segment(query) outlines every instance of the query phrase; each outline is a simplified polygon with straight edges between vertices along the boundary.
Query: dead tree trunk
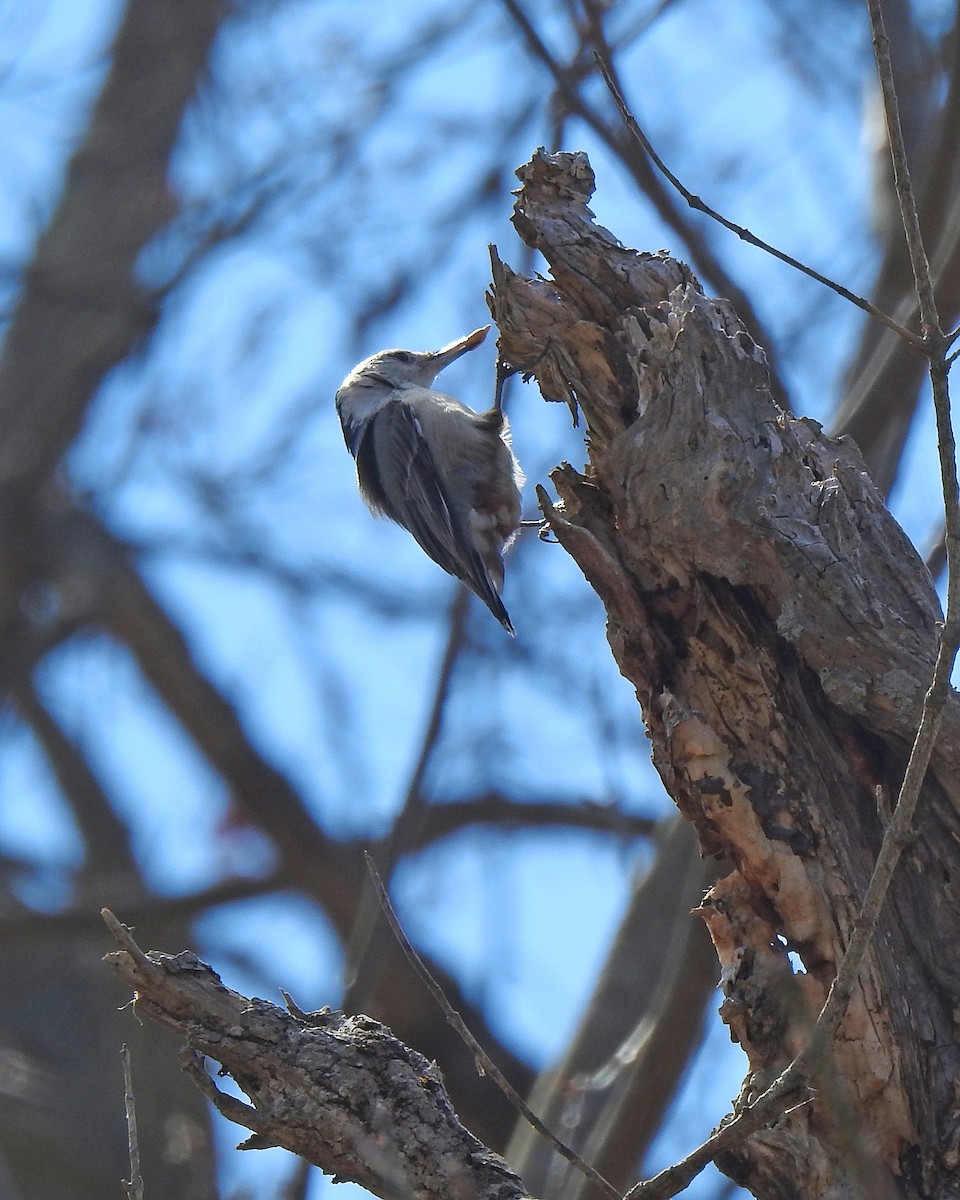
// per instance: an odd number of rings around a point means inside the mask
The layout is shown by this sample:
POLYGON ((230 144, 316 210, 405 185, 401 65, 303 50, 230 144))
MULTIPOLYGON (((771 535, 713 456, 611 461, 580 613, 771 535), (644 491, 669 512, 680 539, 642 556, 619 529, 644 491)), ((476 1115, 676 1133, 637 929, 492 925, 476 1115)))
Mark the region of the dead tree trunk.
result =
MULTIPOLYGON (((700 906, 724 970, 723 1016, 750 1059, 746 1098, 779 1074, 804 1044, 844 951, 902 774, 935 656, 939 610, 931 579, 867 476, 853 444, 824 437, 813 422, 789 418, 769 396, 764 358, 725 301, 706 299, 688 268, 664 255, 637 254, 595 225, 587 206, 594 180, 584 155, 538 153, 522 171, 515 221, 522 237, 546 257, 553 279, 522 279, 494 257, 492 304, 506 361, 536 377, 545 396, 583 409, 588 427, 589 462, 582 473, 566 464, 553 473, 561 503, 543 502, 550 525, 607 605, 609 642, 624 674, 636 686, 660 775, 708 853, 732 864, 700 906)), ((719 1165, 762 1199, 960 1196, 960 1046, 955 1032, 960 1004, 960 702, 952 694, 915 825, 828 1064, 782 1118, 728 1151, 719 1165)), ((110 957, 115 970, 141 993, 144 1010, 187 1036, 193 1076, 227 1114, 256 1131, 255 1144, 280 1144, 385 1196, 523 1196, 521 1183, 460 1128, 430 1067, 376 1029, 388 1060, 403 1063, 402 1078, 347 1063, 359 1090, 330 1080, 331 1046, 323 1043, 324 1071, 293 1078, 292 1069, 323 1032, 364 1056, 368 1027, 345 1024, 336 1014, 286 1015, 229 993, 198 963, 145 957, 117 926, 122 952, 110 957), (197 1053, 217 1057, 243 1086, 254 1107, 218 1095, 197 1066, 197 1053), (391 1136, 373 1139, 370 1112, 383 1112, 391 1136), (416 1130, 440 1128, 447 1140, 428 1145, 416 1130), (389 1115, 417 1112, 405 1135, 389 1115), (261 1048, 286 1044, 281 1068, 261 1048)))
MULTIPOLYGON (((523 240, 545 256, 553 278, 522 279, 495 258, 491 309, 500 328, 502 358, 536 378, 545 397, 579 406, 588 426, 589 462, 582 473, 565 464, 552 475, 562 502, 544 507, 554 531, 606 603, 610 646, 640 700, 657 768, 671 796, 697 829, 704 854, 725 853, 733 868, 710 892, 701 908, 721 960, 725 991, 722 1015, 748 1055, 756 1087, 788 1065, 824 999, 857 913, 917 724, 936 651, 938 603, 929 575, 872 484, 853 443, 828 439, 812 421, 790 419, 770 398, 764 357, 725 301, 706 298, 688 268, 667 256, 634 252, 596 225, 588 208, 594 178, 584 155, 539 153, 522 170, 514 222, 523 240)), ((916 837, 902 860, 852 1002, 838 1032, 830 1073, 776 1127, 757 1133, 720 1165, 760 1197, 960 1196, 957 1013, 960 1002, 960 705, 953 694, 917 815, 916 837)))

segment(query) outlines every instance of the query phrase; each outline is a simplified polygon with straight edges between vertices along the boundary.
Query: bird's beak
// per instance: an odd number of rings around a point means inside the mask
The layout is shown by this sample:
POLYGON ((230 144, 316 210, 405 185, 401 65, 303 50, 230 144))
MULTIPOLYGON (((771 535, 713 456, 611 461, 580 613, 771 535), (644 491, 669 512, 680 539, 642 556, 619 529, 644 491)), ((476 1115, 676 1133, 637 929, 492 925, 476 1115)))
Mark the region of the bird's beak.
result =
POLYGON ((431 355, 431 362, 435 367, 437 373, 461 356, 479 346, 484 340, 491 326, 488 325, 475 330, 465 337, 442 348, 431 355))

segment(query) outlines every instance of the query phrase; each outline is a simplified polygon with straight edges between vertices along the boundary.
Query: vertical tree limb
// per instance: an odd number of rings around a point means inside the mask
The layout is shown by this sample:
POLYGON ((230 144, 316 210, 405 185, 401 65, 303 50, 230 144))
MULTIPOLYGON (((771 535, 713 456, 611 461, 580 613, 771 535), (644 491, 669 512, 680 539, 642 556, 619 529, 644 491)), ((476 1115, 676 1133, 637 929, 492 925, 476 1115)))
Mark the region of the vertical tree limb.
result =
MULTIPOLYGON (((540 154, 522 169, 514 224, 550 263, 552 279, 523 280, 502 266, 491 304, 501 326, 501 353, 515 368, 535 375, 547 399, 576 399, 588 419, 589 462, 582 474, 566 465, 553 474, 562 504, 545 509, 558 538, 578 561, 608 607, 608 638, 623 672, 637 688, 659 772, 683 812, 695 823, 704 852, 725 851, 735 868, 711 890, 703 910, 725 972, 724 1016, 749 1055, 757 1092, 776 1077, 804 1045, 847 947, 884 832, 876 796, 896 796, 937 655, 939 610, 929 576, 868 479, 854 447, 824 438, 814 422, 790 419, 770 400, 763 355, 724 301, 706 300, 688 269, 664 255, 636 254, 595 224, 586 206, 594 183, 584 156, 540 154), (806 973, 794 975, 786 952, 796 953, 806 973)), ((838 1113, 852 1114, 867 1159, 886 1182, 907 1177, 916 1195, 933 1195, 930 1181, 949 1167, 941 1149, 959 1136, 951 1093, 957 1061, 949 997, 960 997, 960 972, 938 949, 960 936, 957 905, 943 894, 943 880, 960 880, 957 698, 951 694, 922 798, 924 820, 891 892, 833 1049, 834 1099, 824 1092, 725 1156, 724 1167, 760 1194, 820 1195, 855 1186, 860 1171, 844 1148, 838 1113)))
POLYGON ((0 356, 0 493, 36 490, 71 443, 94 392, 106 372, 125 356, 152 325, 154 318, 135 277, 136 260, 145 245, 169 220, 176 208, 168 186, 168 160, 223 15, 223 0, 198 0, 186 5, 174 0, 129 0, 112 50, 111 67, 82 144, 71 161, 60 201, 32 259, 0 356))

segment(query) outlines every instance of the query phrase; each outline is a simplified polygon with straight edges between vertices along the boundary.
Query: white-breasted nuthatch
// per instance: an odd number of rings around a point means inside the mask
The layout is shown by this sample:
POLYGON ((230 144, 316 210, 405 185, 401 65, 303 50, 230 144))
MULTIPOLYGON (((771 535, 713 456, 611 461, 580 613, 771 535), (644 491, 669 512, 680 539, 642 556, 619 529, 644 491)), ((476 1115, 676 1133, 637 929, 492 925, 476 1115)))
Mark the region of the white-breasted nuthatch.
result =
POLYGON ((520 527, 522 472, 511 448, 508 423, 501 407, 500 386, 492 409, 480 414, 431 386, 437 374, 457 358, 480 345, 488 332, 488 325, 434 352, 384 350, 363 361, 347 375, 336 394, 336 405, 348 448, 355 459, 361 496, 374 513, 386 515, 409 531, 434 562, 469 586, 511 634, 515 631, 500 597, 504 574, 502 555, 520 527))

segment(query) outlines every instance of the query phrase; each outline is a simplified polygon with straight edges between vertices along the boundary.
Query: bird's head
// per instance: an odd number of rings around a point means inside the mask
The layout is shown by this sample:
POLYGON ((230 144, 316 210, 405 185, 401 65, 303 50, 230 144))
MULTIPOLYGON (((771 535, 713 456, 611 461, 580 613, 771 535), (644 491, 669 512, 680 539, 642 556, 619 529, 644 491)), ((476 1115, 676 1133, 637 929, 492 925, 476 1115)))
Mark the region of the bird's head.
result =
POLYGON ((411 351, 399 349, 384 350, 362 361, 344 379, 336 394, 336 404, 348 445, 354 455, 366 424, 381 407, 398 397, 398 393, 409 387, 429 388, 438 373, 458 358, 482 343, 490 327, 484 326, 436 351, 411 351))
POLYGON ((395 389, 411 386, 430 387, 438 373, 465 353, 477 347, 483 342, 490 327, 485 326, 436 351, 413 351, 398 349, 384 350, 364 360, 349 373, 338 391, 338 395, 358 385, 395 389))

